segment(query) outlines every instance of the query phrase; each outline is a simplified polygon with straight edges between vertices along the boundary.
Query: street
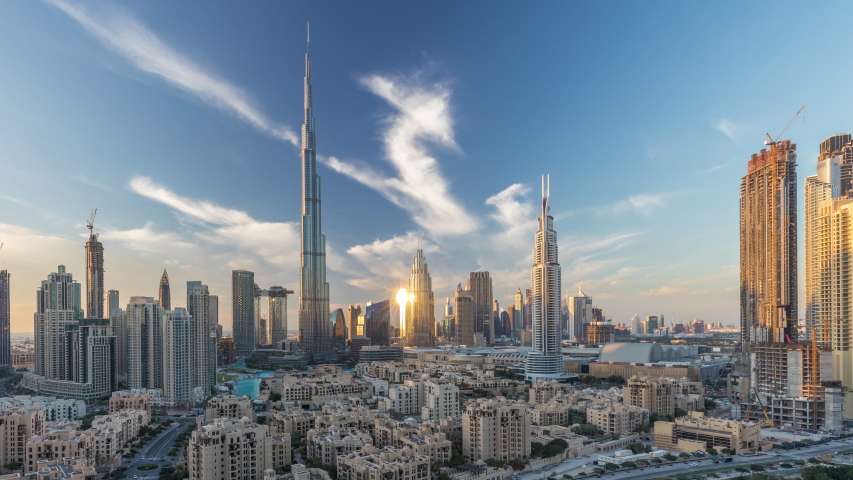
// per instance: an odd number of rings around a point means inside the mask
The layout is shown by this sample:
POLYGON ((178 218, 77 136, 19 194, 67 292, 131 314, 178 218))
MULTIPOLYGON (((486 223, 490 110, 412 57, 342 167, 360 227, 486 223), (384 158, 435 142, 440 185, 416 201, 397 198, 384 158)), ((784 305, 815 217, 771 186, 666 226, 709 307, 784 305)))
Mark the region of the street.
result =
MULTIPOLYGON (((646 480, 710 469, 732 469, 742 466, 773 463, 777 464, 796 459, 805 461, 812 457, 819 457, 826 454, 835 454, 836 451, 850 449, 852 445, 846 441, 834 441, 826 444, 799 450, 779 451, 780 456, 763 455, 752 457, 734 456, 732 462, 714 464, 712 459, 703 459, 693 458, 673 463, 664 463, 658 469, 652 464, 643 470, 635 469, 604 473, 601 478, 646 480), (694 467, 687 465, 693 462, 700 464, 694 467)), ((530 473, 519 475, 520 480, 532 480, 543 479, 553 476, 559 479, 565 474, 569 474, 576 478, 578 473, 583 472, 590 476, 595 475, 593 469, 603 467, 592 463, 597 460, 599 455, 590 455, 590 458, 573 459, 568 463, 558 463, 538 474, 530 473), (586 464, 586 469, 580 466, 586 464)))
POLYGON ((176 439, 187 427, 195 422, 195 418, 176 418, 172 424, 150 442, 132 459, 126 459, 122 462, 122 466, 127 468, 125 475, 131 479, 137 474, 137 480, 153 480, 159 477, 159 468, 155 470, 139 470, 137 467, 148 464, 155 464, 161 467, 173 463, 170 461, 166 460, 166 455, 172 447, 176 439))

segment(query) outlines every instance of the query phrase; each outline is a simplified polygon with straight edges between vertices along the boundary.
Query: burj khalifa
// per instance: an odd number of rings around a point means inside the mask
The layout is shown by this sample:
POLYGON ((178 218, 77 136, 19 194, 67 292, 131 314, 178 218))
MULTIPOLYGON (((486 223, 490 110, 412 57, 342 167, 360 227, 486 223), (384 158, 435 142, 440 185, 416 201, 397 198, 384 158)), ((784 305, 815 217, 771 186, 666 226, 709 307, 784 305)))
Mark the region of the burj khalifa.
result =
POLYGON ((299 339, 301 349, 307 353, 320 354, 331 351, 333 333, 329 319, 329 286, 326 280, 326 259, 325 238, 321 229, 321 181, 316 171, 315 126, 312 104, 312 89, 310 73, 310 33, 306 58, 306 73, 304 81, 304 122, 302 126, 302 152, 301 156, 302 178, 301 254, 300 290, 299 305, 299 339))

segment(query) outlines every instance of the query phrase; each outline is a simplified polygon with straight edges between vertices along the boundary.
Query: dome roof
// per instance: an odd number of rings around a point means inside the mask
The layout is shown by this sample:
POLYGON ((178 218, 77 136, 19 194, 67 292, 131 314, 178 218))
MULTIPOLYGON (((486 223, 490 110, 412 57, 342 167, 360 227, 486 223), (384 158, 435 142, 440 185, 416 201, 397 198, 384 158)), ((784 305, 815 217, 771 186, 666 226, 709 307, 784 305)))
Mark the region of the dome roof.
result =
POLYGON ((651 363, 661 361, 665 359, 663 349, 657 343, 610 343, 603 346, 600 353, 599 362, 606 363, 610 362, 617 363, 651 363))

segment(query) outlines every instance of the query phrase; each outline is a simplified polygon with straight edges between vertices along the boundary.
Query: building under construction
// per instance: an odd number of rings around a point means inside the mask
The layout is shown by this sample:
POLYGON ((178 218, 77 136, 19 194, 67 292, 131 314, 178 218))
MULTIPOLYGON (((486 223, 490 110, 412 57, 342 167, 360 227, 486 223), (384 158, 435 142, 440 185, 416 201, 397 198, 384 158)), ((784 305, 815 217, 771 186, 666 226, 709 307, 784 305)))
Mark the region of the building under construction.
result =
POLYGON ((769 139, 769 148, 751 156, 746 177, 742 178, 740 204, 740 239, 741 257, 740 272, 742 353, 728 381, 728 392, 733 404, 733 417, 802 429, 836 430, 841 428, 843 397, 840 383, 834 380, 831 350, 815 343, 799 343, 798 327, 804 327, 797 319, 798 304, 797 263, 797 207, 796 146, 787 140, 781 141, 769 139))

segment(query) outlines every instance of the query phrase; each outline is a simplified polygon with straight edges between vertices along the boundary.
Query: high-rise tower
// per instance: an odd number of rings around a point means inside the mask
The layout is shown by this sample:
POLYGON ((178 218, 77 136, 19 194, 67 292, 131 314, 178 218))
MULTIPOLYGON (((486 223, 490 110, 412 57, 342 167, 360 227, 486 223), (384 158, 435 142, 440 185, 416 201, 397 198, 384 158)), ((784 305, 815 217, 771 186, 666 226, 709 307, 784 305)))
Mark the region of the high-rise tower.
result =
POLYGON ((159 291, 159 299, 160 307, 164 310, 171 310, 170 290, 170 286, 168 274, 165 268, 160 280, 159 291))
POLYGON ((302 126, 302 205, 301 232, 301 264, 299 310, 299 336, 301 349, 309 353, 325 353, 331 351, 333 333, 329 318, 329 286, 326 280, 325 238, 321 229, 321 182, 316 170, 315 129, 312 102, 312 88, 310 78, 310 36, 306 56, 306 73, 304 81, 304 122, 302 126))
POLYGON ((287 290, 283 287, 279 286, 270 286, 268 296, 268 306, 271 344, 280 346, 280 342, 287 339, 288 322, 287 319, 287 294, 294 292, 291 290, 287 290))
POLYGON ((61 264, 55 273, 50 274, 37 291, 37 309, 34 316, 35 340, 35 373, 48 379, 63 380, 71 380, 68 359, 70 355, 65 341, 67 328, 78 324, 78 320, 84 316, 80 305, 81 295, 80 286, 61 264))
POLYGON ((85 243, 86 265, 86 313, 88 318, 97 318, 101 319, 105 318, 104 313, 104 251, 102 243, 99 240, 99 234, 91 232, 92 224, 90 221, 90 233, 89 240, 85 243))
POLYGON ((421 248, 418 249, 413 261, 409 283, 410 302, 407 306, 410 312, 407 316, 407 327, 406 335, 409 346, 431 346, 434 342, 434 326, 435 322, 434 305, 434 298, 428 266, 421 248))
POLYGON ((5 270, 0 270, 0 371, 11 369, 11 349, 10 326, 10 274, 5 270))
POLYGON ((531 276, 532 300, 531 304, 532 324, 532 350, 527 356, 525 373, 527 380, 562 378, 563 372, 561 345, 561 294, 561 270, 558 260, 558 249, 556 233, 553 228, 553 217, 549 215, 550 206, 549 201, 550 179, 543 176, 543 185, 542 212, 539 218, 539 229, 535 235, 534 260, 531 276))
POLYGON ((253 272, 242 270, 233 270, 232 275, 232 308, 233 334, 236 354, 240 356, 248 356, 255 350, 255 285, 253 272))
POLYGON ((469 276, 468 289, 472 293, 474 304, 474 333, 482 333, 486 339, 491 344, 494 340, 493 307, 493 297, 492 280, 488 271, 480 271, 478 272, 471 272, 469 276))
POLYGON ((750 158, 747 175, 742 178, 740 200, 740 252, 741 332, 744 351, 749 351, 751 345, 759 343, 791 343, 797 341, 798 293, 797 272, 797 211, 796 146, 787 140, 772 144, 769 151, 764 149, 750 158))

